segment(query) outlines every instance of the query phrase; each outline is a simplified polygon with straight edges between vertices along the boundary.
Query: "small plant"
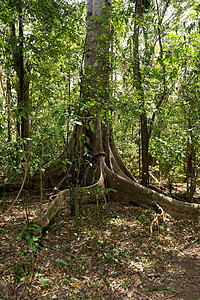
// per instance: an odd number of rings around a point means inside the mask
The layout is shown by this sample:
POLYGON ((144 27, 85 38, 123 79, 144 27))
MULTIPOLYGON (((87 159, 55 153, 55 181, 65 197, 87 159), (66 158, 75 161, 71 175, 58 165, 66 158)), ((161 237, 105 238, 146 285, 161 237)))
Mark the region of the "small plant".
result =
POLYGON ((25 267, 23 263, 21 263, 15 267, 11 279, 17 282, 23 279, 28 273, 29 272, 25 270, 25 267))
POLYGON ((35 251, 36 251, 39 246, 39 240, 41 239, 42 235, 42 229, 39 225, 35 224, 32 222, 31 222, 27 224, 27 228, 26 228, 24 233, 26 241, 30 245, 34 252, 35 251), (34 232, 39 233, 39 235, 35 235, 33 234, 34 232))
POLYGON ((154 212, 154 210, 153 209, 149 209, 145 214, 145 215, 140 216, 139 220, 141 224, 142 223, 146 223, 144 222, 150 223, 151 222, 150 218, 151 216, 154 212))

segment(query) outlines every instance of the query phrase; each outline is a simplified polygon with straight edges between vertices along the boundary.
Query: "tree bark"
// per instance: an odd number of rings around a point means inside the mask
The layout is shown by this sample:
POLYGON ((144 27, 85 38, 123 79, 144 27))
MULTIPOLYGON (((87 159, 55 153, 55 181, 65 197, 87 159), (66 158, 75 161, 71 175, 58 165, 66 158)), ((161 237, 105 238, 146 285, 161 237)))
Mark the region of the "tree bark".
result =
POLYGON ((147 186, 149 186, 149 137, 148 130, 147 117, 144 104, 144 92, 142 84, 141 72, 140 70, 139 47, 139 35, 140 21, 142 14, 142 0, 136 0, 135 9, 135 20, 134 24, 133 45, 134 46, 133 53, 133 59, 134 85, 136 92, 138 101, 141 112, 140 118, 141 134, 141 138, 142 160, 142 185, 147 186))
POLYGON ((188 114, 187 112, 188 124, 188 129, 187 148, 186 152, 187 164, 186 176, 187 188, 187 196, 188 202, 193 202, 194 200, 194 194, 196 187, 196 162, 195 164, 196 158, 195 147, 194 143, 193 130, 192 122, 191 117, 190 118, 192 112, 191 109, 192 104, 191 101, 190 102, 187 106, 188 114))
POLYGON ((11 34, 13 42, 13 54, 14 68, 18 77, 19 81, 19 87, 17 92, 18 96, 18 108, 20 117, 20 121, 18 123, 18 132, 22 138, 30 138, 31 133, 30 108, 29 85, 29 78, 28 71, 25 67, 24 56, 24 44, 23 21, 23 11, 22 4, 20 1, 18 8, 18 29, 19 33, 17 38, 15 27, 15 24, 11 23, 11 34))
MULTIPOLYGON (((11 127, 11 123, 9 109, 7 106, 7 132, 8 130, 7 135, 7 140, 9 143, 12 139, 11 127)), ((6 95, 7 93, 8 106, 12 105, 11 104, 11 83, 10 78, 8 73, 7 75, 7 86, 6 95)))
POLYGON ((21 121, 21 137, 24 138, 30 138, 30 125, 29 106, 30 106, 29 99, 29 80, 26 72, 24 66, 24 43, 23 22, 23 13, 22 4, 20 4, 19 9, 19 74, 19 108, 22 112, 21 121))

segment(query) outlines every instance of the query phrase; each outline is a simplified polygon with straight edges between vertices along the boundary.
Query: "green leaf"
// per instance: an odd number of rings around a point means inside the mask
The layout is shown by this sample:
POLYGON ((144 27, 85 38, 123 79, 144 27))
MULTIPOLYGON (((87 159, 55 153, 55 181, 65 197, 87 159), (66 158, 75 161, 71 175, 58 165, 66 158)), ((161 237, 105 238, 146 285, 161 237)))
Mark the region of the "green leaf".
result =
POLYGON ((157 287, 153 287, 155 286, 151 287, 147 287, 149 291, 153 291, 157 290, 157 287))
POLYGON ((117 192, 118 191, 112 188, 106 188, 105 191, 105 193, 113 192, 117 192))
POLYGON ((55 262, 59 263, 57 264, 62 264, 69 265, 69 262, 67 260, 61 259, 55 262))
POLYGON ((28 230, 25 230, 25 237, 27 241, 30 239, 30 234, 28 230))
POLYGON ((60 128, 58 127, 55 129, 55 133, 58 138, 60 135, 60 128))
POLYGON ((30 222, 27 224, 27 228, 30 232, 32 230, 36 231, 40 233, 42 232, 42 228, 38 225, 32 222, 30 222))
POLYGON ((72 162, 67 159, 66 159, 62 162, 65 164, 63 165, 68 164, 72 165, 72 162))
POLYGON ((21 254, 20 252, 20 256, 24 256, 26 252, 26 249, 22 249, 21 254))
POLYGON ((63 113, 64 112, 65 112, 66 109, 65 104, 61 104, 59 107, 63 113))
POLYGON ((2 38, 0 36, 0 43, 2 47, 2 49, 5 45, 5 44, 2 38))
POLYGON ((64 115, 63 114, 60 118, 59 122, 60 126, 63 126, 65 123, 66 119, 64 115))
POLYGON ((34 242, 38 241, 41 237, 42 236, 33 236, 32 241, 33 239, 33 243, 34 242))
POLYGON ((139 219, 140 223, 142 223, 146 220, 145 219, 142 215, 139 219))
POLYGON ((18 241, 22 239, 23 234, 21 232, 20 234, 16 236, 16 240, 18 241))
POLYGON ((166 289, 172 292, 176 293, 177 291, 171 287, 167 287, 166 289))
POLYGON ((90 129, 93 133, 94 131, 94 122, 91 120, 89 123, 90 129))
POLYGON ((108 262, 109 260, 110 262, 111 257, 112 256, 108 257, 101 263, 102 266, 108 262))

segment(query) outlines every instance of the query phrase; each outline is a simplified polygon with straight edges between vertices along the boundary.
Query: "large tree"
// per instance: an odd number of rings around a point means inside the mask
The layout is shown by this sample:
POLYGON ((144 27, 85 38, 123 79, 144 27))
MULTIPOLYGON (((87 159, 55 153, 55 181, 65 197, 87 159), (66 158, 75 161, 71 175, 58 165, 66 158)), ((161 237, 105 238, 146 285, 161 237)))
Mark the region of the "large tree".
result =
MULTIPOLYGON (((84 72, 82 75, 79 114, 80 123, 76 125, 73 132, 68 146, 68 150, 64 153, 46 170, 43 180, 44 187, 54 186, 62 186, 66 177, 73 188, 60 191, 44 213, 36 222, 43 228, 47 227, 54 216, 66 201, 74 203, 77 209, 79 204, 78 199, 90 200, 97 199, 99 195, 105 197, 105 188, 108 188, 108 196, 109 200, 125 203, 130 203, 156 209, 158 205, 171 215, 177 218, 187 217, 194 218, 198 218, 200 213, 200 205, 181 202, 173 199, 156 191, 145 187, 136 182, 131 173, 127 170, 118 153, 114 140, 112 123, 105 118, 104 115, 109 115, 109 111, 112 107, 110 100, 110 88, 109 84, 110 74, 110 56, 112 36, 111 19, 111 1, 103 0, 88 0, 87 4, 86 31, 86 35, 84 57, 84 72), (67 174, 63 170, 63 160, 71 161, 67 174), (78 187, 82 185, 88 187, 78 187), (67 176, 71 173, 71 177, 67 176)), ((40 177, 34 176, 28 186, 34 188, 39 187, 40 177)), ((6 187, 10 188, 14 187, 16 183, 8 183, 6 187)))

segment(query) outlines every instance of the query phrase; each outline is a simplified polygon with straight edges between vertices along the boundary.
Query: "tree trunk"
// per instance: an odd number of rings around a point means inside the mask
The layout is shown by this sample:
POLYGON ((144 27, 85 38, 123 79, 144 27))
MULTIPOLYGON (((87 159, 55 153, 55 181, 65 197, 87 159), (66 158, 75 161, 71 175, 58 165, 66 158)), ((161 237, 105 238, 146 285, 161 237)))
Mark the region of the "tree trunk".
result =
POLYGON ((138 101, 141 112, 140 118, 141 134, 141 138, 142 160, 142 184, 145 186, 149 186, 149 155, 148 151, 149 147, 149 139, 147 119, 146 113, 144 105, 144 92, 142 84, 141 71, 140 71, 139 48, 139 30, 140 26, 139 25, 140 19, 142 15, 142 0, 136 0, 135 9, 135 21, 134 25, 133 44, 134 47, 133 52, 133 62, 134 82, 134 86, 136 90, 137 96, 138 101))
POLYGON ((146 112, 145 112, 140 115, 141 126, 141 136, 142 154, 142 185, 146 186, 147 188, 149 185, 149 136, 148 132, 147 119, 146 112))
MULTIPOLYGON (((12 139, 11 128, 11 123, 9 109, 7 106, 7 132, 8 130, 7 135, 7 140, 9 143, 12 139)), ((6 91, 8 103, 9 107, 11 104, 11 83, 10 78, 8 73, 7 76, 7 91, 6 91)))
POLYGON ((188 202, 193 202, 194 200, 194 198, 193 198, 196 186, 195 161, 195 148, 193 139, 193 135, 190 117, 188 114, 188 131, 189 137, 188 137, 186 154, 187 160, 186 180, 187 184, 187 196, 188 202))
POLYGON ((17 38, 15 27, 15 24, 11 23, 11 35, 13 42, 13 54, 14 68, 18 77, 19 81, 19 87, 17 91, 18 97, 18 108, 20 117, 20 121, 18 121, 18 132, 22 138, 30 138, 31 130, 30 115, 29 111, 30 111, 29 85, 28 71, 26 70, 24 60, 24 44, 23 21, 23 14, 22 3, 19 3, 18 12, 19 17, 18 18, 18 29, 19 33, 17 38))
MULTIPOLYGON (((186 157, 186 171, 187 193, 187 198, 188 202, 193 202, 194 200, 194 194, 196 187, 196 155, 195 138, 194 130, 196 122, 197 122, 197 117, 195 113, 195 99, 192 98, 192 94, 184 84, 183 83, 182 89, 183 87, 182 98, 187 100, 183 106, 183 109, 185 117, 187 124, 187 136, 186 157)), ((187 65, 185 68, 185 74, 187 74, 187 65)))
POLYGON ((24 67, 24 53, 23 55, 24 48, 24 44, 23 23, 23 16, 22 3, 19 8, 19 74, 19 101, 18 105, 20 110, 22 114, 21 119, 21 137, 24 138, 30 138, 30 125, 29 106, 29 79, 27 78, 27 74, 24 67))

